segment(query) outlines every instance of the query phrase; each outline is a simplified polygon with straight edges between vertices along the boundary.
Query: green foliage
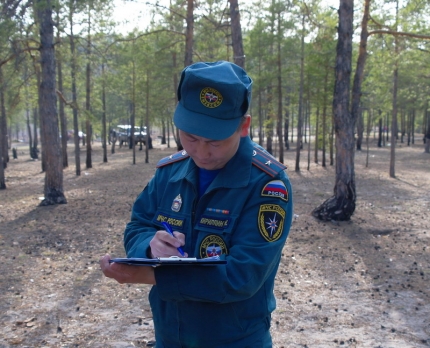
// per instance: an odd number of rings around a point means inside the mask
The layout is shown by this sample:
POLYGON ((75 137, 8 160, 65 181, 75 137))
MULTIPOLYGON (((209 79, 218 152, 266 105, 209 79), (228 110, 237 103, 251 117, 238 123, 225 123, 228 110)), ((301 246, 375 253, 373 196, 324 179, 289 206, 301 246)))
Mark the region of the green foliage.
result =
MULTIPOLYGON (((178 80, 184 62, 186 1, 171 1, 169 7, 162 3, 142 4, 142 12, 151 14, 146 20, 146 26, 126 33, 118 31, 112 16, 113 2, 108 0, 70 0, 56 2, 54 17, 59 35, 55 46, 57 60, 61 61, 63 73, 63 88, 61 92, 67 102, 72 100, 71 66, 73 57, 76 63, 77 105, 81 121, 85 118, 85 71, 88 58, 91 65, 91 121, 96 132, 100 133, 103 108, 101 100, 103 87, 106 94, 106 112, 108 127, 129 122, 132 101, 135 105, 136 126, 144 124, 148 114, 150 126, 160 126, 171 119, 176 103, 174 77, 178 80), (75 57, 71 56, 70 43, 72 32, 76 48, 75 57), (91 55, 87 54, 88 40, 91 40, 91 55), (89 18, 91 22, 90 37, 87 32, 89 18)), ((246 69, 254 81, 252 111, 263 118, 264 127, 275 127, 278 101, 278 63, 281 68, 283 114, 297 115, 299 98, 301 51, 301 38, 304 37, 304 90, 303 101, 311 105, 311 122, 315 123, 317 108, 326 110, 328 128, 331 119, 337 34, 337 10, 324 5, 324 1, 299 2, 265 1, 240 2, 243 44, 246 57, 246 69)), ((405 110, 427 108, 430 92, 430 58, 430 45, 428 41, 409 37, 398 37, 398 57, 395 53, 395 38, 391 34, 370 35, 368 42, 368 55, 362 87, 362 106, 386 113, 392 110, 393 65, 398 58, 398 105, 405 110)), ((0 25, 0 63, 3 67, 7 114, 10 123, 23 123, 27 109, 32 110, 37 104, 38 29, 30 6, 25 15, 6 16, 2 11, 0 25)), ((231 30, 229 20, 229 3, 221 0, 206 0, 197 4, 194 10, 194 61, 233 60, 231 30)), ((425 34, 429 32, 429 4, 418 0, 408 1, 399 10, 396 20, 394 2, 377 0, 372 3, 369 31, 382 29, 425 34)), ((72 107, 65 106, 70 130, 72 122, 72 107)), ((360 20, 362 8, 356 7, 356 18, 360 20)), ((356 58, 358 49, 356 43, 353 51, 356 58)), ((297 127, 296 118, 290 128, 297 127)))

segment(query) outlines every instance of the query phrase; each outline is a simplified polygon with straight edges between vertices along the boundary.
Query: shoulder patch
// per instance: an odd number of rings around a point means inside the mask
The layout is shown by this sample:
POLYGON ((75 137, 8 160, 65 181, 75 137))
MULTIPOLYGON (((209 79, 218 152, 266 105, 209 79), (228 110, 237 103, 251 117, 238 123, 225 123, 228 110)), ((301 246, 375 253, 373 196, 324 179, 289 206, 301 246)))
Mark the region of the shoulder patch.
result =
POLYGON ((189 157, 189 156, 185 150, 183 150, 176 153, 166 157, 162 159, 157 163, 156 168, 159 168, 185 159, 189 157))
POLYGON ((262 148, 254 146, 253 152, 252 163, 257 167, 272 177, 274 177, 280 172, 288 168, 283 164, 276 160, 275 158, 262 148))
POLYGON ((289 201, 289 194, 287 188, 284 183, 280 180, 273 180, 269 182, 263 187, 263 188, 261 192, 261 196, 279 198, 287 202, 289 201))

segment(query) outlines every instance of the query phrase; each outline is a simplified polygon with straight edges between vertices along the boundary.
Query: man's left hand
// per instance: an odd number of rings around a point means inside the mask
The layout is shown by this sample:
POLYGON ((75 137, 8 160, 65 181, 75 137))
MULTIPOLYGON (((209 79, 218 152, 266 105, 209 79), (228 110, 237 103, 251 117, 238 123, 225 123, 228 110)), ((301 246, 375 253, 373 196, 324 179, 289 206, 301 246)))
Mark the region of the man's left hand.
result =
POLYGON ((108 263, 111 258, 108 254, 99 259, 101 269, 106 277, 112 278, 121 284, 126 283, 136 283, 149 284, 156 285, 155 277, 153 267, 140 266, 124 265, 126 264, 108 263))

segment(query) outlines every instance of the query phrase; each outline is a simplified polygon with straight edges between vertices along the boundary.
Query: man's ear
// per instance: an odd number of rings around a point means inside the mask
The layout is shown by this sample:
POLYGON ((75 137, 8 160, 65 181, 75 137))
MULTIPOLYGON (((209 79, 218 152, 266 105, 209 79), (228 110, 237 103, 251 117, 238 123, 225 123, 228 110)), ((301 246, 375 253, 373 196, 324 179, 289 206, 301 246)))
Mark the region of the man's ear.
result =
POLYGON ((242 123, 241 130, 241 137, 244 137, 249 135, 249 130, 251 122, 251 115, 248 114, 243 117, 245 117, 245 121, 242 123))

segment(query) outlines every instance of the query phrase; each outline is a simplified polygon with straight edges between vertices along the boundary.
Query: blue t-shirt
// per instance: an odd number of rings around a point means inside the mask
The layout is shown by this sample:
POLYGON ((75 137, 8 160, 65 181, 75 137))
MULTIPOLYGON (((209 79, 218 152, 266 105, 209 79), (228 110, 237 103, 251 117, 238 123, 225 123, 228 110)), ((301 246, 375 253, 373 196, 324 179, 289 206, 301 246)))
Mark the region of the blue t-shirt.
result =
POLYGON ((208 170, 201 168, 199 168, 199 198, 204 194, 206 190, 214 179, 217 176, 221 169, 213 170, 208 170))

